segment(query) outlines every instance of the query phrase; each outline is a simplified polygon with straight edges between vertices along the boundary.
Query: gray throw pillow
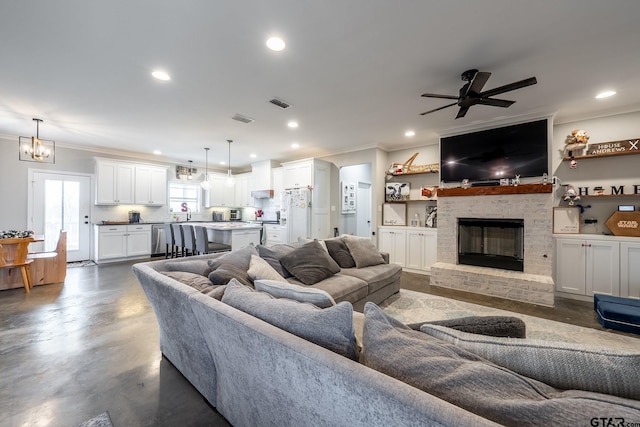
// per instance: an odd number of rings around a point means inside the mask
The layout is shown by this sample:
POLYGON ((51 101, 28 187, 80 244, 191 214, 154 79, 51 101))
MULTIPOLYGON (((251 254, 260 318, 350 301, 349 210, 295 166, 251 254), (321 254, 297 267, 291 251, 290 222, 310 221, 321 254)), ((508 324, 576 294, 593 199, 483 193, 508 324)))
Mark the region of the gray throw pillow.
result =
POLYGON ((258 255, 270 264, 269 265, 277 271, 284 278, 291 277, 294 276, 285 269, 280 262, 280 259, 297 248, 297 246, 286 244, 280 244, 269 247, 261 245, 257 245, 258 255))
POLYGON ((170 261, 165 261, 162 266, 163 271, 183 271, 201 275, 206 277, 213 270, 209 265, 208 260, 204 259, 194 260, 182 259, 184 260, 170 261))
POLYGON ((414 330, 420 330, 421 326, 426 324, 442 326, 464 332, 475 334, 497 337, 526 338, 526 324, 522 319, 510 316, 469 316, 458 318, 416 323, 407 325, 414 330))
POLYGON ((268 262, 257 255, 252 255, 251 257, 250 266, 247 272, 249 277, 253 280, 260 279, 273 280, 282 282, 286 282, 286 279, 281 276, 268 262))
POLYGON ((207 291, 203 291, 202 293, 218 300, 221 301, 223 297, 224 293, 226 289, 226 285, 214 285, 211 289, 207 291))
POLYGON ((217 269, 220 265, 225 264, 233 265, 245 271, 248 270, 250 263, 251 255, 259 255, 256 249, 253 245, 249 245, 241 249, 236 250, 216 258, 208 260, 208 264, 211 268, 213 270, 217 269))
POLYGON ((405 382, 430 394, 497 423, 509 426, 522 426, 523 422, 539 425, 590 425, 591 420, 610 413, 617 417, 636 420, 640 418, 640 402, 609 395, 576 390, 561 391, 541 382, 526 377, 494 364, 453 344, 411 329, 387 315, 373 303, 369 302, 365 306, 365 314, 363 338, 363 358, 365 365, 405 382))
POLYGON ((192 273, 183 271, 163 271, 159 273, 174 279, 180 282, 200 291, 206 291, 214 286, 212 282, 206 277, 199 274, 192 273))
POLYGON ((223 297, 222 302, 258 318, 277 327, 341 355, 356 361, 356 344, 352 317, 354 312, 351 303, 343 302, 325 309, 321 309, 313 305, 286 299, 277 299, 266 293, 255 291, 232 280, 228 285, 223 297))
POLYGON ((210 273, 208 277, 212 284, 217 285, 227 285, 231 279, 236 279, 241 283, 247 286, 253 286, 252 282, 246 271, 232 264, 223 264, 210 273))
POLYGON ((356 266, 355 262, 349 250, 344 241, 340 238, 334 238, 330 239, 327 239, 324 241, 330 256, 332 257, 341 268, 352 268, 356 266))
POLYGON ((280 259, 280 263, 292 274, 299 280, 307 285, 312 285, 332 276, 340 271, 340 267, 328 254, 317 241, 312 241, 294 250, 280 259))
POLYGON ((254 280, 254 286, 257 291, 265 292, 276 298, 285 298, 301 302, 306 302, 314 305, 320 308, 326 308, 336 305, 334 299, 324 290, 299 285, 281 281, 271 280, 254 280))
POLYGON ((480 336, 433 325, 423 324, 420 329, 423 332, 464 349, 492 362, 518 373, 561 389, 576 389, 608 394, 632 399, 640 400, 640 353, 609 349, 580 344, 544 341, 533 339, 520 339, 480 336))
POLYGON ((358 237, 349 235, 343 235, 342 238, 348 248, 350 253, 354 260, 356 268, 363 268, 369 266, 377 265, 385 263, 384 259, 373 243, 369 238, 358 237))

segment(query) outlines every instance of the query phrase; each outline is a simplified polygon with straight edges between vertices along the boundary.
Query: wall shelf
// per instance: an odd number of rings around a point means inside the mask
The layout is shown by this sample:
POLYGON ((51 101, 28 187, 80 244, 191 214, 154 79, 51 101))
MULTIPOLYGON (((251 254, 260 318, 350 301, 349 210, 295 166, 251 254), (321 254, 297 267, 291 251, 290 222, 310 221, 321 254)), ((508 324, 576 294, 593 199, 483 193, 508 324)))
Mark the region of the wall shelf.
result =
POLYGON ((485 186, 465 188, 442 188, 438 189, 438 197, 476 196, 491 195, 527 194, 549 193, 553 193, 553 185, 549 183, 550 184, 523 184, 516 186, 485 186))
POLYGON ((640 154, 640 138, 635 138, 637 139, 615 141, 591 144, 589 144, 586 150, 587 154, 573 157, 563 157, 563 161, 579 160, 583 159, 607 157, 615 156, 640 154))

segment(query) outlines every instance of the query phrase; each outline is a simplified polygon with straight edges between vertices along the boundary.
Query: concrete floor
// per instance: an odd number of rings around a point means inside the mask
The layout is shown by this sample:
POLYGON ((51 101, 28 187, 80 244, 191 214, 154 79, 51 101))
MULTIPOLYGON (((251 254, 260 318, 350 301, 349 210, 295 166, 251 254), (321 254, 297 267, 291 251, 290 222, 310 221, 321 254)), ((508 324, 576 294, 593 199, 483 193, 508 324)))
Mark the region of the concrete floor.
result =
MULTIPOLYGON (((115 427, 156 426, 229 426, 226 422, 159 352, 157 323, 151 307, 131 270, 132 262, 68 269, 66 284, 38 286, 28 295, 21 289, 0 291, 0 426, 72 426, 108 410, 115 427)), ((428 276, 403 273, 403 288, 450 297, 509 310, 600 329, 590 303, 562 299, 554 309, 535 306, 433 287, 428 284, 428 276)))

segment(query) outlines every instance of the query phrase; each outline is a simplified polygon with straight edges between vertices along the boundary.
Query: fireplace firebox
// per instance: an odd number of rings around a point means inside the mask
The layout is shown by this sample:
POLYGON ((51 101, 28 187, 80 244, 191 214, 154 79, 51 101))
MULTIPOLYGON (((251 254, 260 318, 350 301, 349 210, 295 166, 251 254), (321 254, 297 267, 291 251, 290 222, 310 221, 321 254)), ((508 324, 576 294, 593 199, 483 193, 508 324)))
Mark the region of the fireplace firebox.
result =
POLYGON ((458 218, 458 264, 495 268, 516 271, 524 271, 524 219, 517 219, 458 218))

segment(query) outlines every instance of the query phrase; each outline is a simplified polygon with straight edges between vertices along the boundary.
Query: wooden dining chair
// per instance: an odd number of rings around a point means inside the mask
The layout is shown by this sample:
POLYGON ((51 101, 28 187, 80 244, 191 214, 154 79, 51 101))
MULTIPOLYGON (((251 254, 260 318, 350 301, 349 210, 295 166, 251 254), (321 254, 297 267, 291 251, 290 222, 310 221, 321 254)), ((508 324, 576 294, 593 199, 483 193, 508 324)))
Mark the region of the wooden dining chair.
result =
POLYGON ((34 261, 27 259, 28 246, 33 240, 32 238, 10 238, 6 239, 0 239, 0 269, 20 269, 25 292, 29 293, 32 283, 29 265, 34 261))
POLYGON ((58 241, 54 251, 36 252, 27 253, 27 260, 34 260, 30 268, 31 276, 31 288, 35 285, 47 284, 64 282, 66 277, 67 263, 67 232, 64 230, 60 230, 58 241))

